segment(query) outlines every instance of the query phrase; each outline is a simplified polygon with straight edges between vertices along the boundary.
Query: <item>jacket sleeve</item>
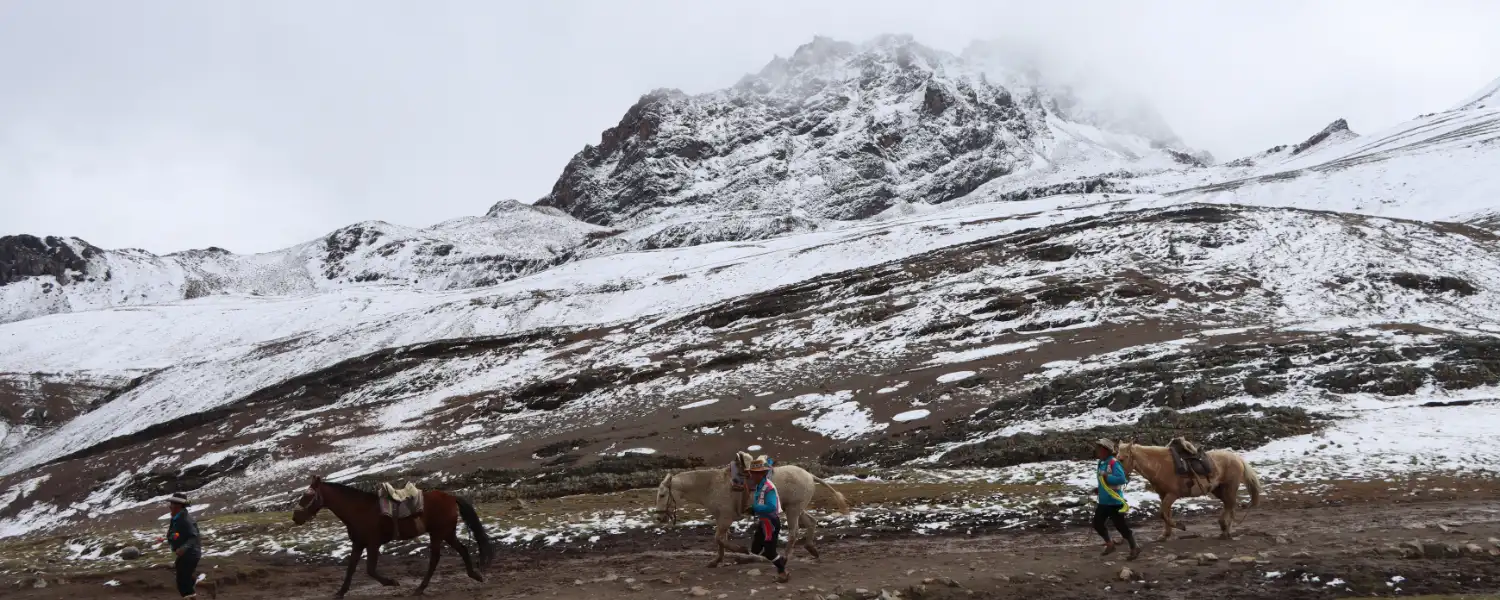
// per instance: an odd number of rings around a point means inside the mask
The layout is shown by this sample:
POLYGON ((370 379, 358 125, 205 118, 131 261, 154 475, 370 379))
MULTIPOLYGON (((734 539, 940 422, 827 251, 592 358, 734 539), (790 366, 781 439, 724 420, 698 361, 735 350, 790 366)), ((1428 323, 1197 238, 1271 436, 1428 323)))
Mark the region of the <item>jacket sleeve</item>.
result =
POLYGON ((1110 460, 1108 471, 1105 478, 1106 483, 1112 487, 1117 487, 1126 484, 1128 480, 1123 468, 1117 460, 1110 460))
POLYGON ((198 538, 198 531, 195 523, 189 515, 184 515, 180 518, 174 519, 169 530, 169 540, 170 546, 174 551, 182 548, 199 547, 198 538))

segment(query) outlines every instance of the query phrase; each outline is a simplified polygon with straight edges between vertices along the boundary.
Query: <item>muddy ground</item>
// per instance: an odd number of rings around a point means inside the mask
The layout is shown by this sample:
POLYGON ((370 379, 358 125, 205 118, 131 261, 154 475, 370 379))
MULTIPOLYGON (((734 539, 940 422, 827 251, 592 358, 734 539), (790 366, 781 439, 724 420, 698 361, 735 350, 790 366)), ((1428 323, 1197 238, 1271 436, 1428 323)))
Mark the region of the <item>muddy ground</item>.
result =
MULTIPOLYGON (((789 585, 775 584, 769 565, 750 561, 708 569, 710 534, 701 528, 679 528, 604 539, 587 548, 568 546, 504 551, 482 584, 466 579, 455 556, 447 554, 427 596, 434 598, 788 598, 871 597, 933 598, 1117 598, 1124 594, 1147 598, 1318 598, 1500 593, 1500 481, 1434 480, 1423 495, 1377 482, 1334 484, 1327 494, 1283 496, 1250 513, 1233 540, 1218 540, 1214 514, 1188 516, 1185 538, 1160 542, 1160 523, 1138 513, 1133 520, 1145 550, 1140 560, 1126 563, 1121 555, 1099 557, 1100 543, 1091 531, 1076 524, 1019 531, 990 530, 919 535, 907 532, 829 530, 820 541, 821 559, 812 561, 799 548, 789 585)), ((288 556, 241 556, 205 558, 204 568, 221 598, 288 600, 331 597, 344 571, 328 559, 308 565, 288 556)), ((164 565, 128 571, 67 577, 42 573, 47 587, 35 588, 36 574, 7 582, 3 596, 20 599, 171 598, 171 575, 164 565)), ((383 556, 381 570, 400 581, 401 587, 383 589, 359 569, 348 598, 405 596, 420 579, 426 556, 383 556)))

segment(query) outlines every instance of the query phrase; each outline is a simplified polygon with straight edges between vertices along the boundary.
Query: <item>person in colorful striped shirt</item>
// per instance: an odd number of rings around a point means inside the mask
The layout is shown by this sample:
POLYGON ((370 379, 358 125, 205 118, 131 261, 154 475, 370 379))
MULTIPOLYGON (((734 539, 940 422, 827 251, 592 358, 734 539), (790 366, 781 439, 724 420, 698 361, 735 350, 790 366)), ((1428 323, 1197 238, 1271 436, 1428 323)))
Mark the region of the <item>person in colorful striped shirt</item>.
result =
POLYGON ((1098 503, 1092 524, 1095 530, 1105 541, 1104 556, 1116 552, 1116 545, 1106 527, 1106 522, 1111 522, 1130 546, 1129 561, 1139 557, 1140 551, 1125 515, 1129 508, 1128 504, 1124 497, 1124 487, 1129 480, 1123 467, 1115 456, 1117 445, 1113 440, 1101 439, 1095 443, 1095 453, 1098 460, 1097 473, 1098 503))
POLYGON ((784 583, 790 579, 786 567, 786 558, 778 555, 777 547, 781 526, 782 508, 776 488, 769 475, 772 461, 763 455, 752 461, 747 471, 752 492, 751 508, 756 520, 755 531, 751 547, 752 553, 760 555, 770 560, 777 570, 777 581, 784 583))

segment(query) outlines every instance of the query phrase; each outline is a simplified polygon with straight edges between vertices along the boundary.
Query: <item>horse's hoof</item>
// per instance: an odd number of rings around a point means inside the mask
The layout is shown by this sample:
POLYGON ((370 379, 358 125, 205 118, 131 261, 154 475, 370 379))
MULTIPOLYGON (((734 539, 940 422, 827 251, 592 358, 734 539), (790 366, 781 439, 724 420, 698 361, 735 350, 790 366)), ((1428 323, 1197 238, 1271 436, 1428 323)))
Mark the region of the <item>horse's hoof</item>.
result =
POLYGON ((719 567, 720 563, 719 561, 714 561, 714 562, 707 563, 706 568, 715 568, 719 567))
POLYGON ((470 572, 468 574, 469 577, 474 580, 480 582, 484 582, 484 577, 480 574, 476 572, 470 572))
POLYGON ((387 587, 399 587, 399 583, 397 581, 390 579, 380 581, 381 585, 387 587))

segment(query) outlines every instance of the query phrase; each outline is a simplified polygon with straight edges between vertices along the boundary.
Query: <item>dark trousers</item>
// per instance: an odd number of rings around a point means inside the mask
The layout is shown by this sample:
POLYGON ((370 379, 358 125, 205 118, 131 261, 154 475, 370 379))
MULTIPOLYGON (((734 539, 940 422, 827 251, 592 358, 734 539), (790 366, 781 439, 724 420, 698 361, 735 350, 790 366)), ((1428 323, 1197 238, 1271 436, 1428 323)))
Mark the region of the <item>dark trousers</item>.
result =
POLYGON ((1097 508, 1092 523, 1094 528, 1107 542, 1111 539, 1105 523, 1111 521, 1132 549, 1136 547, 1136 542, 1131 529, 1124 514, 1121 513, 1122 506, 1100 504, 1097 508))
POLYGON ((751 546, 752 553, 762 556, 773 562, 779 572, 785 572, 786 560, 778 555, 777 546, 781 529, 781 523, 779 517, 758 517, 751 546))
POLYGON ((201 556, 200 550, 191 548, 175 559, 175 573, 176 585, 180 596, 187 597, 195 594, 195 589, 197 574, 197 569, 201 556))

